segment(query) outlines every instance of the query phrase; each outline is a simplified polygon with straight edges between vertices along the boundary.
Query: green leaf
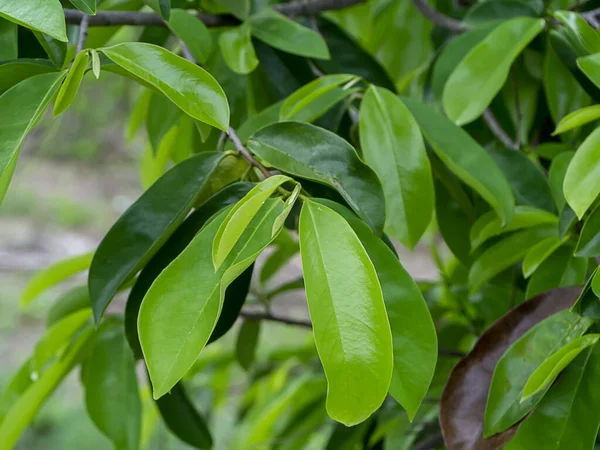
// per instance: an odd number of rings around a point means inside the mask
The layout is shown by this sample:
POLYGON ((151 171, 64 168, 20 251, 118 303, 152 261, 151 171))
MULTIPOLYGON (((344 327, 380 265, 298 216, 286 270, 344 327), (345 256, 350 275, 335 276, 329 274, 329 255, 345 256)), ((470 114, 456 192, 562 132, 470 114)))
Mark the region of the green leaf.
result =
POLYGON ((276 175, 266 179, 255 187, 241 200, 231 209, 225 218, 215 236, 212 249, 212 253, 215 269, 218 269, 225 260, 240 238, 249 224, 263 206, 265 202, 282 184, 294 180, 284 175, 276 175))
POLYGON ((214 238, 227 213, 223 211, 219 216, 203 228, 187 247, 156 279, 142 301, 138 319, 139 338, 154 389, 154 398, 159 398, 168 392, 189 370, 208 341, 222 310, 224 293, 229 284, 254 262, 256 258, 272 240, 272 224, 283 209, 283 202, 278 199, 269 199, 247 227, 236 246, 231 251, 227 259, 215 273, 211 251, 214 238))
POLYGON ((434 186, 428 157, 418 124, 399 98, 386 89, 371 86, 367 91, 361 103, 360 112, 360 139, 363 156, 368 165, 373 168, 382 184, 386 202, 386 231, 410 248, 413 248, 427 228, 433 215, 434 205, 434 186))
POLYGON ((248 19, 251 29, 252 35, 269 45, 285 52, 307 57, 311 58, 326 59, 330 59, 329 51, 325 42, 320 34, 292 20, 270 8, 266 8, 261 11, 253 15, 248 19))
POLYGON ((58 116, 67 109, 75 97, 78 91, 84 75, 85 75, 89 61, 89 53, 86 51, 81 51, 75 59, 58 93, 54 108, 54 117, 58 116))
POLYGON ((94 75, 96 79, 99 79, 101 70, 101 64, 98 52, 94 49, 90 49, 89 52, 92 62, 92 70, 94 75))
POLYGON ((600 319, 600 300, 593 289, 594 279, 599 271, 599 267, 596 267, 590 275, 581 291, 579 296, 570 311, 576 312, 582 316, 591 318, 596 320, 600 319))
POLYGON ((348 75, 340 74, 338 75, 326 75, 318 78, 305 85, 286 98, 281 106, 280 113, 280 120, 290 120, 294 119, 299 120, 297 117, 301 111, 309 108, 317 102, 325 95, 342 84, 349 84, 358 79, 355 75, 348 75))
POLYGON ((183 9, 171 9, 170 18, 166 23, 168 27, 188 48, 193 56, 200 64, 205 64, 212 50, 212 38, 208 29, 204 23, 194 15, 183 9))
POLYGON ((427 392, 434 374, 437 358, 437 334, 428 307, 419 289, 391 249, 380 239, 373 234, 369 227, 349 210, 332 201, 317 199, 316 201, 336 211, 346 219, 362 243, 375 268, 382 291, 392 334, 394 358, 393 365, 393 374, 389 392, 408 411, 408 417, 412 420, 427 392))
POLYGON ((592 54, 600 52, 600 37, 595 29, 590 26, 580 14, 572 11, 557 11, 552 14, 553 16, 566 27, 566 35, 572 45, 576 48, 580 46, 587 54, 592 54))
POLYGON ((591 286, 593 291, 596 296, 600 297, 600 275, 598 275, 600 271, 596 271, 594 275, 592 276, 591 281, 592 279, 591 286))
POLYGON ((13 22, 28 28, 45 33, 63 42, 67 42, 66 27, 63 9, 59 0, 30 0, 23 2, 11 0, 0 0, 0 16, 13 22))
POLYGON ((600 87, 600 54, 593 54, 593 55, 577 58, 577 65, 583 72, 596 86, 600 87))
POLYGON ((169 21, 171 16, 171 0, 157 0, 160 14, 165 21, 169 21))
POLYGON ((94 327, 89 327, 79 335, 62 357, 58 359, 33 383, 26 387, 22 394, 12 406, 0 424, 0 441, 5 448, 10 449, 16 444, 21 434, 31 422, 44 402, 80 360, 85 352, 90 341, 94 336, 94 327))
POLYGON ((299 247, 297 242, 292 238, 288 232, 284 229, 273 243, 276 248, 268 257, 265 261, 261 269, 259 279, 262 285, 266 283, 282 268, 289 262, 292 256, 299 252, 299 247))
POLYGON ((96 0, 69 0, 71 4, 77 8, 79 10, 89 15, 95 15, 96 13, 96 0))
POLYGON ((600 256, 600 207, 596 207, 587 218, 580 233, 575 252, 577 257, 595 257, 600 256))
POLYGON ((17 59, 18 54, 17 25, 10 21, 0 18, 0 61, 17 59))
POLYGON ((253 71, 259 63, 252 43, 249 24, 245 23, 237 27, 231 28, 222 32, 219 38, 219 44, 223 58, 228 67, 234 72, 238 74, 247 74, 253 71))
POLYGON ((536 409, 520 426, 515 436, 504 449, 509 450, 529 450, 535 448, 555 450, 590 449, 594 447, 600 421, 600 412, 596 406, 600 400, 600 392, 597 385, 597 380, 600 375, 600 361, 599 346, 595 345, 586 349, 570 364, 561 377, 540 402, 536 409))
POLYGON ((514 208, 514 199, 511 188, 503 173, 486 151, 468 134, 437 112, 431 107, 413 99, 401 98, 417 121, 426 139, 443 163, 464 182, 471 187, 489 203, 497 213, 503 225, 510 223, 514 208))
POLYGON ((519 262, 534 245, 556 233, 556 227, 541 226, 539 227, 529 228, 510 235, 504 238, 487 249, 475 260, 469 272, 469 286, 471 293, 478 291, 483 285, 504 270, 519 262))
POLYGON ((64 318, 76 312, 90 307, 90 300, 87 286, 78 286, 68 291, 57 299, 51 307, 47 314, 46 321, 46 327, 50 327, 64 318))
POLYGON ((491 31, 480 43, 473 47, 455 68, 449 77, 445 85, 443 95, 443 106, 450 120, 459 125, 463 125, 471 122, 480 116, 503 86, 508 76, 511 65, 524 48, 544 29, 545 23, 543 19, 521 18, 515 18, 504 22, 491 31))
POLYGON ((98 49, 124 69, 160 91, 164 94, 186 113, 192 117, 224 131, 228 131, 229 121, 229 107, 225 93, 219 84, 208 72, 196 65, 160 47, 151 44, 141 43, 123 43, 111 47, 98 49))
POLYGON ((281 122, 263 128, 253 135, 248 142, 248 149, 268 164, 287 173, 328 185, 336 189, 358 215, 370 225, 378 235, 382 232, 385 220, 385 205, 380 183, 375 173, 360 160, 354 148, 347 142, 335 134, 323 129, 309 124, 297 122, 281 122))
POLYGON ((172 168, 147 190, 118 220, 109 231, 100 244, 94 256, 89 273, 89 287, 93 311, 97 323, 120 286, 133 276, 161 246, 183 220, 198 198, 211 175, 225 155, 221 153, 206 152, 186 160, 172 168))
POLYGON ((36 274, 34 278, 30 281, 23 292, 20 302, 22 308, 27 306, 39 295, 43 292, 76 274, 89 268, 93 257, 93 253, 87 253, 62 260, 44 269, 36 274))
POLYGON ((182 382, 178 382, 171 390, 168 394, 156 400, 156 404, 165 423, 172 433, 184 442, 196 448, 203 449, 207 449, 211 448, 213 444, 211 436, 205 421, 196 409, 188 397, 184 389, 182 382))
POLYGON ((492 210, 480 216, 470 229, 470 238, 472 251, 476 249, 482 244, 492 237, 520 229, 529 228, 539 225, 558 225, 558 217, 550 212, 533 207, 527 206, 516 206, 514 212, 511 222, 504 227, 497 215, 492 210))
POLYGON ((577 128, 594 121, 600 119, 600 105, 591 105, 593 106, 586 107, 573 112, 563 117, 556 127, 555 131, 551 134, 555 135, 561 134, 567 131, 577 128))
POLYGON ((532 373, 524 387, 521 402, 525 401, 542 390, 550 386, 557 377, 582 351, 598 342, 600 334, 588 334, 573 340, 565 345, 549 357, 532 373))
POLYGON ((472 27, 483 23, 510 19, 518 17, 538 17, 540 11, 536 11, 532 4, 522 2, 515 0, 496 0, 498 1, 477 3, 469 9, 462 21, 466 25, 472 27))
POLYGON ((485 414, 484 437, 488 437, 506 429, 522 419, 539 401, 547 389, 523 402, 520 401, 525 384, 531 375, 543 361, 567 343, 583 335, 592 323, 590 319, 584 318, 568 311, 564 310, 539 323, 529 330, 506 351, 496 365, 490 388, 485 414))
POLYGON ((141 423, 141 403, 135 367, 135 360, 126 342, 122 327, 118 324, 102 331, 94 344, 91 356, 86 363, 83 373, 83 383, 85 387, 85 402, 88 414, 98 429, 112 441, 116 449, 123 450, 137 450, 140 445, 141 423))
POLYGON ((558 211, 563 211, 566 203, 565 197, 563 191, 563 186, 566 173, 571 160, 575 153, 571 151, 567 151, 556 156, 551 163, 548 175, 549 182, 554 201, 557 207, 558 211))
MULTIPOLYGON (((170 132, 177 122, 181 114, 180 111, 174 103, 162 94, 153 91, 147 107, 147 111, 145 112, 146 130, 152 149, 152 153, 156 156, 158 156, 161 144, 166 135, 170 132)), ((173 140, 176 137, 172 136, 173 140)))
POLYGON ((45 34, 34 31, 33 34, 52 62, 58 69, 63 69, 67 66, 74 55, 75 49, 71 44, 71 46, 64 42, 59 41, 45 34))
POLYGON ((597 128, 588 136, 578 148, 575 154, 570 162, 565 175, 563 189, 566 201, 575 212, 580 220, 595 200, 600 192, 600 128, 597 128))
POLYGON ((564 243, 558 236, 552 236, 539 242, 530 249, 525 256, 522 267, 523 275, 526 278, 532 275, 547 258, 564 243))
POLYGON ((391 333, 380 284, 374 266, 357 236, 345 220, 335 212, 324 206, 305 199, 301 213, 299 229, 302 264, 306 287, 306 293, 316 346, 328 380, 328 386, 326 406, 328 414, 335 420, 349 426, 362 422, 380 407, 389 389, 393 371, 393 350, 391 333))
POLYGON ((229 12, 240 20, 245 21, 248 17, 251 7, 250 0, 216 0, 217 3, 225 7, 229 12))
POLYGON ((0 203, 2 202, 7 190, 15 168, 20 148, 26 136, 35 126, 57 91, 64 76, 64 73, 49 73, 30 77, 10 89, 0 96, 0 111, 11 111, 4 119, 1 126, 0 141, 0 203))
POLYGON ((11 62, 0 63, 0 92, 7 90, 17 84, 26 79, 34 76, 52 72, 57 72, 57 69, 47 59, 21 59, 11 62))
POLYGON ((256 354, 256 348, 258 343, 260 331, 260 321, 256 320, 244 320, 240 328, 237 338, 235 350, 236 352, 236 358, 239 364, 247 371, 250 369, 254 362, 256 354))

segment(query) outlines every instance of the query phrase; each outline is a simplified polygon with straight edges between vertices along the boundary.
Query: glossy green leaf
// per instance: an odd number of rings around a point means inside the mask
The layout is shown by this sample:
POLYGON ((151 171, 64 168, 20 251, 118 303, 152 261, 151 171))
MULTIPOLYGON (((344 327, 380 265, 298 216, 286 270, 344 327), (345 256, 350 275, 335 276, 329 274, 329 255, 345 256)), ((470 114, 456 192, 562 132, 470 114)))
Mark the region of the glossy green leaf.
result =
POLYGON ((550 212, 533 207, 527 206, 516 206, 514 212, 511 222, 507 225, 503 227, 497 215, 492 211, 487 212, 479 217, 470 230, 470 238, 472 250, 474 250, 489 239, 495 236, 517 230, 526 228, 530 228, 539 225, 558 225, 558 217, 550 212))
POLYGON ((63 10, 59 0, 28 0, 24 2, 11 0, 0 0, 0 16, 13 22, 28 28, 42 32, 52 37, 66 43, 67 39, 65 20, 63 10))
POLYGON ((421 403, 427 392, 435 370, 437 358, 437 335, 428 307, 419 289, 391 249, 380 239, 375 236, 366 224, 346 208, 332 201, 317 199, 318 202, 327 206, 342 215, 348 222, 362 243, 375 268, 382 291, 392 334, 394 356, 392 381, 389 390, 390 394, 407 410, 409 418, 413 419, 421 403))
POLYGON ((558 236, 552 236, 539 242, 530 249, 525 256, 522 267, 523 275, 526 278, 532 275, 546 259, 560 247, 563 242, 559 238, 558 236))
POLYGON ((382 88, 371 86, 364 96, 360 109, 360 139, 363 156, 368 165, 373 168, 382 184, 386 202, 386 231, 410 248, 414 248, 429 224, 433 215, 434 205, 434 186, 428 157, 418 124, 401 100, 391 92, 382 88))
POLYGON ((241 200, 231 209, 225 218, 215 236, 212 249, 212 253, 215 269, 218 269, 225 260, 240 238, 249 224, 259 211, 270 196, 283 184, 293 180, 285 175, 276 175, 266 179, 255 187, 241 200))
POLYGON ((238 333, 235 350, 236 352, 236 358, 239 364, 247 371, 250 369, 254 362, 256 354, 256 348, 258 343, 260 331, 260 321, 254 320, 246 320, 243 321, 238 333))
POLYGON ((21 146, 26 136, 35 126, 57 91, 64 76, 62 73, 47 73, 28 78, 10 89, 0 96, 0 111, 12 111, 2 122, 0 129, 0 204, 4 198, 14 171, 21 146))
POLYGON ((535 448, 554 450, 584 450, 593 448, 600 423, 600 412, 596 406, 600 400, 600 392, 597 386, 597 380, 600 375, 600 349, 597 345, 586 349, 573 361, 531 414, 520 426, 515 436, 504 449, 509 450, 529 450, 535 448))
POLYGON ((198 234, 187 247, 156 279, 142 301, 138 319, 139 338, 154 389, 154 398, 159 398, 168 392, 189 370, 208 341, 222 311, 224 293, 229 284, 254 262, 257 256, 272 240, 272 226, 275 219, 283 210, 283 202, 278 199, 267 200, 261 211, 256 215, 219 269, 215 272, 211 253, 213 240, 228 211, 224 211, 198 234))
POLYGON ((571 11, 556 11, 552 15, 568 29, 566 35, 573 46, 581 46, 584 51, 588 54, 592 54, 600 52, 600 36, 595 29, 591 27, 585 19, 578 13, 571 11))
POLYGON ((17 59, 18 55, 17 26, 16 23, 0 18, 0 61, 17 59))
POLYGON ((180 39, 184 42, 194 57, 200 64, 205 64, 212 50, 212 38, 208 29, 204 23, 194 15, 183 9, 172 9, 170 15, 169 19, 166 23, 170 30, 180 39))
POLYGON ((141 423, 141 403, 135 367, 135 360, 126 342, 122 327, 118 325, 102 331, 96 341, 90 359, 86 362, 83 374, 83 383, 85 387, 85 402, 88 414, 98 429, 112 441, 116 449, 123 450, 138 450, 140 445, 141 423))
POLYGON ((29 305, 35 298, 43 292, 76 274, 89 268, 93 257, 93 253, 87 253, 62 260, 48 267, 37 273, 33 279, 27 285, 21 297, 20 303, 22 308, 29 305))
POLYGON ((385 220, 385 207, 383 193, 380 183, 375 173, 360 160, 354 148, 347 142, 335 134, 323 129, 309 124, 297 122, 281 122, 263 128, 253 135, 248 142, 248 148, 268 164, 287 173, 328 185, 336 189, 358 215, 370 225, 378 235, 382 232, 385 220))
POLYGON ((563 346, 570 341, 583 335, 592 323, 590 319, 584 318, 565 310, 554 315, 534 326, 518 340, 503 354, 495 368, 491 384, 485 413, 484 436, 487 437, 505 430, 523 418, 539 401, 547 389, 543 390, 524 402, 520 402, 524 386, 531 375, 541 363, 563 346))
POLYGON ((600 193, 600 128, 596 128, 583 142, 578 148, 575 154, 570 162, 565 175, 563 189, 566 201, 576 213, 578 218, 581 219, 600 193))
POLYGON ((532 373, 524 387, 521 401, 525 401, 532 396, 550 386, 559 374, 585 349, 597 343, 600 336, 599 334, 587 334, 572 341, 565 345, 549 357, 532 373))
POLYGON ((542 19, 522 18, 515 18, 504 22, 494 29, 463 58, 450 75, 444 87, 443 100, 444 108, 449 118, 458 125, 463 125, 471 122, 480 116, 503 86, 508 76, 512 63, 525 47, 544 29, 545 23, 542 19))
POLYGON ((435 152, 445 165, 464 182, 471 187, 491 205, 501 219, 502 225, 510 222, 514 208, 514 197, 510 186, 503 173, 486 151, 468 134, 437 112, 431 107, 413 99, 401 98, 417 121, 425 137, 435 152))
POLYGON ((7 90, 25 79, 38 75, 58 71, 48 60, 42 59, 18 59, 20 60, 0 64, 0 92, 7 90))
POLYGON ((264 8, 263 10, 251 16, 248 21, 250 25, 252 35, 269 45, 285 52, 312 58, 329 59, 330 55, 326 44, 320 34, 292 20, 270 8, 264 8))
POLYGON ((348 75, 341 74, 337 75, 325 75, 314 80, 304 86, 285 99, 280 110, 280 120, 289 120, 296 119, 299 112, 309 107, 316 102, 323 96, 330 92, 335 88, 343 84, 349 83, 358 78, 353 75, 348 75))
POLYGON ((555 157, 552 162, 549 169, 548 178, 554 201, 557 207, 558 211, 563 211, 566 202, 563 190, 564 179, 570 162, 574 155, 573 151, 568 151, 560 154, 555 157))
POLYGON ((527 3, 514 0, 497 0, 492 2, 483 2, 474 4, 468 11, 462 21, 466 25, 471 27, 476 25, 493 21, 497 21, 510 19, 518 17, 538 17, 541 11, 537 11, 532 4, 535 2, 527 3))
POLYGON ((185 112, 192 117, 227 132, 229 124, 229 106, 224 91, 214 78, 206 71, 198 66, 160 47, 151 44, 141 43, 123 43, 112 47, 99 49, 103 53, 122 68, 154 87, 164 94, 185 112))
POLYGON ((69 0, 72 5, 74 6, 79 10, 85 13, 85 14, 94 15, 96 14, 96 0, 69 0))
POLYGON ((542 227, 529 228, 510 235, 504 238, 487 249, 475 260, 469 272, 469 288, 471 292, 476 292, 487 282, 504 270, 519 262, 534 245, 547 238, 556 234, 556 227, 541 226, 542 227))
POLYGON ((120 286, 133 276, 160 247, 183 220, 197 200, 211 175, 225 155, 221 153, 206 152, 186 160, 172 168, 147 190, 118 220, 109 231, 100 244, 94 256, 89 273, 89 285, 94 317, 98 321, 120 286))
POLYGON ((219 38, 219 46, 224 60, 230 69, 234 72, 240 74, 247 74, 251 72, 258 66, 259 62, 256 56, 250 33, 250 28, 247 23, 239 26, 222 32, 219 38))
POLYGON ((58 93, 54 108, 54 116, 56 117, 66 110, 73 100, 77 93, 88 66, 89 60, 89 53, 85 51, 81 51, 76 57, 58 93))
POLYGON ((593 105, 573 112, 564 117, 557 125, 553 135, 560 134, 573 129, 578 128, 586 124, 600 119, 600 105, 593 105))
POLYGON ((328 380, 328 386, 326 406, 328 414, 335 420, 349 426, 362 422, 380 407, 389 389, 393 371, 393 350, 391 333, 380 284, 373 264, 357 236, 345 220, 331 209, 311 201, 305 200, 300 217, 300 246, 307 298, 316 346, 328 380))

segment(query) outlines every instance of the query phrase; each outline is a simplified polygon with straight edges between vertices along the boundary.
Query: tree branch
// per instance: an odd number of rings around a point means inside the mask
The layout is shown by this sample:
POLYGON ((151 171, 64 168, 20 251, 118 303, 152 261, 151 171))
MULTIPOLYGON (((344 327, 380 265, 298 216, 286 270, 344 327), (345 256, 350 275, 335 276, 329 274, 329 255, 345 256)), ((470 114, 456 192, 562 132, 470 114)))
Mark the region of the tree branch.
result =
POLYGON ((312 323, 308 320, 297 319, 279 316, 271 313, 248 311, 241 310, 240 316, 248 320, 263 321, 272 321, 281 323, 291 325, 297 326, 305 328, 312 328, 312 323))
POLYGON ((252 155, 244 146, 232 127, 229 127, 228 135, 230 140, 231 140, 239 154, 250 164, 258 169, 267 178, 271 176, 271 173, 259 162, 255 159, 252 155))
POLYGON ((428 19, 437 26, 456 32, 462 32, 467 30, 468 26, 453 18, 445 15, 433 8, 426 0, 413 0, 415 7, 428 19))
POLYGON ((89 18, 91 16, 85 15, 80 22, 80 27, 77 44, 76 50, 76 54, 80 53, 84 49, 88 34, 89 18))
POLYGON ((597 29, 600 25, 598 21, 597 16, 600 15, 600 8, 597 8, 586 12, 580 13, 580 16, 589 23, 593 27, 597 29))
POLYGON ((518 144, 516 144, 504 130, 499 123, 489 108, 483 112, 483 117, 491 132, 508 148, 514 150, 518 150, 518 144))
MULTIPOLYGON (((162 27, 166 26, 161 16, 155 13, 148 12, 128 11, 98 11, 95 16, 89 16, 89 26, 118 26, 122 25, 145 26, 153 26, 162 27)), ((320 12, 343 9, 367 1, 365 0, 314 0, 306 2, 294 2, 275 5, 273 8, 277 11, 288 16, 308 16, 316 14, 320 12)), ((222 15, 198 13, 197 17, 204 22, 207 27, 217 27, 237 24, 240 21, 231 15, 226 14, 222 15)), ((68 24, 79 24, 85 14, 77 10, 69 9, 64 9, 65 19, 68 24)))

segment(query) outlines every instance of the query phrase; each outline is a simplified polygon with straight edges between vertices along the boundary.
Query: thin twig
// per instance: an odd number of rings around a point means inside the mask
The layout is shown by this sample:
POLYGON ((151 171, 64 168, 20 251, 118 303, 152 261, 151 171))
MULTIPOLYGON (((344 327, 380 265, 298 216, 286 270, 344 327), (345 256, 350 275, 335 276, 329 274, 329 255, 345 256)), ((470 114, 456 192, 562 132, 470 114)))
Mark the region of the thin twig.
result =
POLYGON ((307 320, 297 319, 280 316, 270 313, 261 312, 247 311, 242 310, 240 313, 240 316, 248 320, 267 321, 272 321, 301 327, 306 328, 312 328, 311 322, 307 320))
POLYGON ((414 446, 413 450, 432 450, 438 448, 444 444, 443 436, 440 432, 424 440, 418 444, 414 446))
POLYGON ((180 44, 182 55, 183 53, 184 58, 195 64, 197 64, 197 60, 196 59, 192 54, 190 50, 186 44, 180 39, 178 37, 178 43, 180 44))
POLYGON ((462 32, 467 30, 468 28, 465 24, 451 17, 445 15, 435 9, 425 0, 412 0, 415 6, 425 17, 438 26, 456 32, 462 32))
POLYGON ((244 146, 232 127, 229 127, 229 133, 228 131, 229 139, 231 140, 239 154, 250 164, 255 167, 267 178, 271 176, 271 174, 261 163, 256 160, 244 146))
POLYGON ((465 353, 455 350, 447 349, 443 348, 439 348, 438 351, 438 355, 448 357, 464 358, 466 355, 465 353))
POLYGON ((76 50, 76 55, 84 49, 88 34, 89 20, 89 15, 83 15, 80 22, 80 26, 77 45, 76 50))
MULTIPOLYGON (((165 23, 160 15, 149 12, 127 11, 98 11, 95 16, 89 16, 89 26, 114 26, 125 25, 166 27, 165 23)), ((365 0, 313 0, 306 2, 294 2, 276 5, 273 8, 277 11, 288 16, 311 16, 320 12, 343 9, 367 1, 365 0)), ((239 20, 232 16, 227 14, 222 15, 198 13, 197 17, 204 22, 207 27, 215 27, 239 24, 239 20)), ((65 19, 68 24, 79 24, 82 19, 83 13, 77 10, 69 9, 64 9, 65 19)))
POLYGON ((518 150, 518 146, 503 129, 489 108, 483 112, 483 117, 491 132, 508 148, 514 150, 518 150))

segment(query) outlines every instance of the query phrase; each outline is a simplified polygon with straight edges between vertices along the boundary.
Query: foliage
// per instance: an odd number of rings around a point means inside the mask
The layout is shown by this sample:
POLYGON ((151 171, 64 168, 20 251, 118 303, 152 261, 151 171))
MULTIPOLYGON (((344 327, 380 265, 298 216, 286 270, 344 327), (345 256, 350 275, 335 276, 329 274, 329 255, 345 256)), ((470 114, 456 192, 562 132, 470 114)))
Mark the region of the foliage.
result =
POLYGON ((600 424, 599 347, 600 165, 600 39, 594 2, 510 0, 478 2, 438 2, 437 10, 423 0, 314 0, 300 4, 270 1, 94 0, 0 0, 0 202, 8 190, 23 142, 52 102, 54 117, 70 109, 82 86, 110 72, 126 79, 140 92, 125 128, 129 139, 144 127, 148 143, 139 169, 145 192, 117 220, 94 252, 59 262, 33 277, 20 302, 24 308, 43 292, 89 268, 88 286, 77 286, 56 300, 49 313, 47 331, 0 397, 0 449, 12 449, 48 397, 74 369, 80 368, 86 408, 95 427, 120 450, 149 448, 158 417, 177 439, 193 448, 336 449, 483 449, 593 449, 600 424), (412 249, 428 244, 440 275, 436 282, 415 282, 404 268, 392 240, 412 249), (265 321, 311 329, 311 341, 263 355, 265 321), (304 289, 311 321, 271 313, 283 292, 304 289), (215 414, 232 395, 236 421, 225 441, 216 438, 215 414), (299 252, 303 277, 273 287, 273 280, 299 252), (230 393, 227 373, 237 363, 244 371, 244 392, 230 393), (188 388, 204 377, 208 400, 198 405, 188 388), (114 299, 122 293, 128 297, 123 313, 114 299), (222 350, 235 334, 235 349, 222 350))

